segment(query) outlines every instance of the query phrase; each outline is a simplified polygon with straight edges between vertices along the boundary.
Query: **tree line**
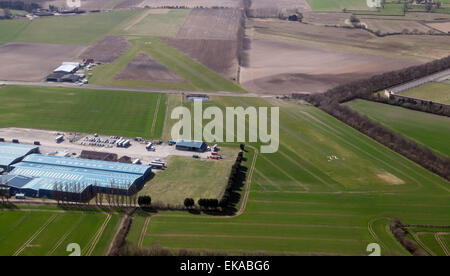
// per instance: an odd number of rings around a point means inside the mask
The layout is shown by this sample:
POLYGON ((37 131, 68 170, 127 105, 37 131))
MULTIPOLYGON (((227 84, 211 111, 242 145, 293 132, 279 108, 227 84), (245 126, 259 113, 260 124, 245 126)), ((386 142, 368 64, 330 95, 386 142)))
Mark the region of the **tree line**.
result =
POLYGON ((408 238, 407 233, 408 235, 408 232, 406 228, 397 217, 393 219, 390 219, 389 223, 389 227, 392 233, 400 244, 414 256, 428 256, 428 254, 418 246, 416 242, 408 238))
POLYGON ((374 76, 373 77, 338 86, 329 90, 322 94, 311 95, 306 98, 307 101, 345 123, 409 159, 444 178, 450 181, 450 158, 439 156, 425 146, 420 146, 414 141, 406 138, 390 129, 370 120, 367 116, 362 115, 340 104, 358 98, 371 99, 374 93, 407 82, 433 74, 450 68, 450 56, 447 57, 424 64, 374 76))
POLYGON ((41 8, 41 7, 39 4, 31 2, 15 1, 0 1, 0 8, 5 9, 20 10, 24 10, 28 12, 32 12, 33 10, 41 8))
POLYGON ((437 115, 446 116, 450 117, 450 105, 443 104, 430 101, 411 98, 398 95, 391 95, 388 97, 382 97, 378 92, 376 95, 372 95, 365 98, 365 99, 377 102, 382 103, 398 106, 405 108, 429 113, 437 115))

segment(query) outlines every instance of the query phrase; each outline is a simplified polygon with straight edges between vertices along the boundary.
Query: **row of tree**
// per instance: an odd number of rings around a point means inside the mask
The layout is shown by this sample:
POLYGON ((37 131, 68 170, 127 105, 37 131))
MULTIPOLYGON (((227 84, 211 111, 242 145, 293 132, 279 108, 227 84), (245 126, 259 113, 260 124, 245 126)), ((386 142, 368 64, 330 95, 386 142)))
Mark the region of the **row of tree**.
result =
POLYGON ((407 230, 398 218, 393 218, 395 219, 390 219, 389 224, 390 229, 393 234, 395 237, 405 249, 409 251, 413 256, 427 256, 426 252, 424 251, 420 248, 419 247, 416 242, 408 238, 407 234, 409 234, 407 230))
POLYGON ((126 192, 113 183, 108 187, 94 185, 90 187, 80 183, 60 183, 58 182, 53 185, 52 198, 57 201, 58 205, 83 204, 90 204, 90 200, 94 202, 96 206, 118 207, 116 208, 136 206, 137 200, 137 190, 134 185, 130 185, 130 188, 126 192))
POLYGON ((2 1, 4 0, 0 1, 0 8, 5 9, 20 10, 24 10, 28 12, 30 12, 36 9, 37 9, 41 8, 39 4, 31 2, 17 1, 2 1))
POLYGON ((450 158, 438 156, 426 146, 420 146, 415 142, 379 124, 341 104, 341 103, 358 98, 370 99, 374 93, 407 82, 427 76, 446 69, 450 68, 450 55, 448 57, 433 61, 428 63, 374 76, 368 79, 356 81, 333 88, 322 94, 312 95, 306 98, 309 102, 354 128, 413 161, 450 181, 450 158))
POLYGON ((4 183, 6 184, 0 184, 0 197, 2 204, 8 203, 10 197, 11 197, 8 185, 8 183, 4 183))
POLYGON ((388 97, 383 97, 379 93, 375 94, 364 99, 392 105, 399 106, 410 109, 434 114, 444 116, 450 116, 450 105, 443 104, 430 101, 417 99, 395 95, 391 95, 388 97))

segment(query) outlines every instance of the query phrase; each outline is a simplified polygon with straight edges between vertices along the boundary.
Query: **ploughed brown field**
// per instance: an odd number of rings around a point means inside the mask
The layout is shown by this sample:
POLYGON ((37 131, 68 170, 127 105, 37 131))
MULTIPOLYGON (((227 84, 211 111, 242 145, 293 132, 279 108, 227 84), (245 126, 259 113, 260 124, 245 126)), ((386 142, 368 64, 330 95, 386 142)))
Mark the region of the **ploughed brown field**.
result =
POLYGON ((225 77, 231 80, 236 80, 238 72, 238 65, 237 50, 238 45, 236 40, 216 40, 194 39, 176 39, 168 38, 162 40, 169 45, 202 64, 225 77))
POLYGON ((84 52, 80 56, 80 58, 94 58, 95 62, 108 63, 115 61, 119 57, 128 49, 131 45, 125 38, 117 36, 106 36, 94 45, 90 47, 84 52))
POLYGON ((243 26, 244 15, 242 10, 234 9, 193 9, 184 23, 178 32, 176 36, 177 39, 214 39, 233 40, 237 39, 239 30, 243 26))
POLYGON ((0 45, 0 59, 2 64, 6 64, 9 66, 0 66, 0 80, 34 81, 43 81, 47 75, 51 73, 64 62, 76 61, 79 54, 87 47, 83 46, 52 44, 31 43, 9 43, 0 45))
POLYGON ((121 80, 146 81, 153 82, 186 82, 183 78, 178 75, 146 54, 144 53, 139 53, 125 68, 114 77, 114 79, 121 80))
POLYGON ((240 71, 240 84, 247 90, 258 93, 275 94, 287 94, 295 92, 305 92, 316 93, 323 92, 337 85, 418 64, 448 55, 450 48, 450 37, 438 36, 400 36, 380 38, 364 30, 329 27, 298 23, 272 19, 249 19, 247 23, 247 28, 246 32, 251 42, 249 48, 246 52, 247 59, 240 71))

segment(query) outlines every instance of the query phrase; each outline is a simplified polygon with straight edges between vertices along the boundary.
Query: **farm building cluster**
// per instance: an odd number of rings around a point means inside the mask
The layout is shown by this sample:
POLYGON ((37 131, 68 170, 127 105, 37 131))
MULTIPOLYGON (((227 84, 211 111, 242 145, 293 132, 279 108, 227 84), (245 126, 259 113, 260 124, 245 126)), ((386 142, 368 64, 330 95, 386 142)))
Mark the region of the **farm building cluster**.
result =
POLYGON ((10 143, 0 142, 0 168, 8 173, 0 176, 0 185, 9 189, 11 194, 23 194, 29 197, 41 197, 54 198, 58 192, 64 192, 73 198, 83 201, 89 200, 94 190, 98 192, 108 192, 113 189, 115 193, 128 194, 131 190, 140 188, 145 182, 152 172, 151 166, 121 163, 114 162, 57 156, 45 155, 39 153, 39 147, 35 146, 10 143))
POLYGON ((76 62, 64 62, 49 75, 46 77, 46 81, 51 82, 63 82, 76 83, 87 84, 88 82, 85 71, 90 71, 92 66, 94 65, 94 59, 85 59, 82 63, 76 62), (83 72, 79 72, 82 68, 83 72))

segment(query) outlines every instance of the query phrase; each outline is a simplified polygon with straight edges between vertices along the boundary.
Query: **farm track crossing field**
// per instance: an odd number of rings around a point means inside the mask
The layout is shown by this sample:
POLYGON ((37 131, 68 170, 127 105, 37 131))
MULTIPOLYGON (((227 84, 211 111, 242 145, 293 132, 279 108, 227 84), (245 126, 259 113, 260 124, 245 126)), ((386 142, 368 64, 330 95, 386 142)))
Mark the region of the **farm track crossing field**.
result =
POLYGON ((416 88, 401 93, 401 95, 415 98, 420 99, 427 100, 439 103, 450 104, 450 82, 432 82, 416 88))
MULTIPOLYGON (((244 214, 234 217, 213 217, 205 215, 193 215, 181 212, 161 212, 152 218, 141 245, 146 246, 156 243, 175 249, 184 248, 223 250, 235 253, 263 251, 273 254, 287 253, 305 255, 314 254, 365 255, 368 243, 377 242, 382 246, 382 255, 408 255, 387 229, 388 217, 399 217, 403 223, 446 224, 450 221, 450 184, 442 179, 384 147, 314 107, 293 102, 244 98, 213 97, 207 105, 228 106, 280 106, 280 150, 274 154, 259 154, 251 183, 251 190, 244 214)), ((135 233, 128 241, 138 243, 136 239, 143 228, 143 221, 130 230, 135 233)))
POLYGON ((7 86, 0 88, 0 95, 2 99, 0 106, 0 127, 11 127, 9 126, 88 133, 94 133, 132 137, 160 138, 162 129, 162 123, 165 117, 165 110, 159 110, 153 136, 151 132, 158 97, 164 97, 161 101, 165 101, 166 94, 113 91, 104 91, 83 89, 36 87, 7 86))
POLYGON ((410 238, 416 241, 423 250, 432 256, 450 256, 450 232, 448 228, 430 227, 408 227, 408 230, 410 238))
POLYGON ((115 214, 70 212, 36 209, 34 210, 0 210, 0 256, 7 256, 15 255, 26 256, 66 256, 72 253, 66 251, 67 245, 71 243, 79 243, 82 255, 104 255, 119 225, 121 215, 115 214), (108 218, 108 222, 104 229, 100 228, 108 218), (100 234, 97 239, 93 239, 96 234, 100 234), (89 253, 88 248, 92 249, 89 253))
POLYGON ((355 110, 407 137, 414 140, 420 144, 425 145, 429 147, 442 155, 450 156, 450 125, 450 118, 446 117, 408 109, 396 106, 368 101, 358 99, 344 104, 355 110))

